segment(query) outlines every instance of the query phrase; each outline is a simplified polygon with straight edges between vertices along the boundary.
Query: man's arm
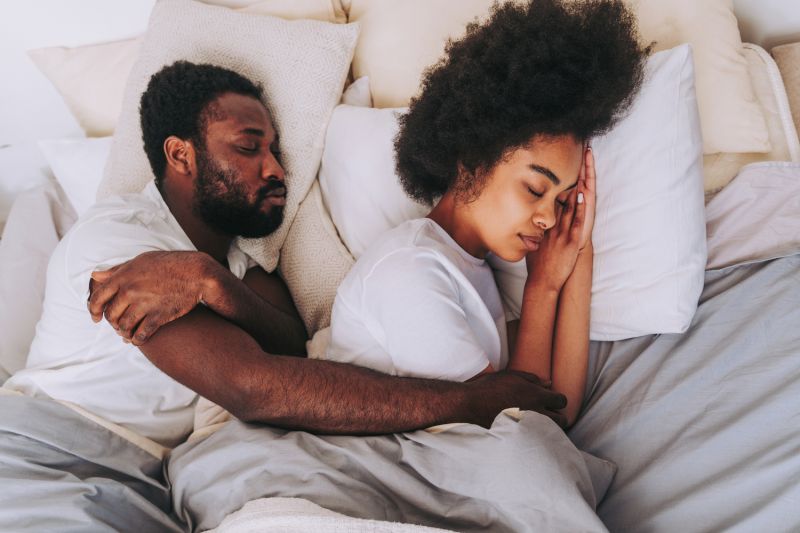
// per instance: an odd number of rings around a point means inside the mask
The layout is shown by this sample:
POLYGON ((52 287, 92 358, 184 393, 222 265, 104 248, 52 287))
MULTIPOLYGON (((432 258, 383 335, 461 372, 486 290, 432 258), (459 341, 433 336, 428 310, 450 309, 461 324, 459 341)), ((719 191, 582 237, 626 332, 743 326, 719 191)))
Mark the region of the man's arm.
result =
POLYGON ((541 412, 563 424, 563 417, 557 411, 565 406, 564 397, 541 386, 536 376, 513 372, 494 373, 465 383, 394 377, 346 364, 266 354, 247 333, 206 309, 200 307, 161 328, 152 338, 140 346, 143 353, 165 373, 223 407, 242 420, 267 423, 287 428, 337 434, 374 434, 406 431, 448 422, 469 422, 489 426, 496 415, 505 408, 514 407, 541 412))
POLYGON ((230 271, 206 254, 198 252, 148 252, 106 271, 92 273, 93 285, 89 302, 89 309, 95 321, 99 321, 104 315, 121 336, 137 345, 141 345, 162 326, 184 315, 202 303, 221 316, 235 323, 256 339, 264 350, 291 355, 305 355, 305 343, 307 334, 283 281, 274 274, 268 274, 258 267, 250 269, 242 281, 235 277, 230 271))

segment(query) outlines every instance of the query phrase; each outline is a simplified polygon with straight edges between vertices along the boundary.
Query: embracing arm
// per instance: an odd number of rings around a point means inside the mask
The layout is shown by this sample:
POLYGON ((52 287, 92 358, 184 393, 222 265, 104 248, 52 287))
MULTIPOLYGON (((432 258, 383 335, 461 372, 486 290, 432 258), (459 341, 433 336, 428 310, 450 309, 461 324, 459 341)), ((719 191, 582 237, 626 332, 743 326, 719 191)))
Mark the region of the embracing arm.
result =
POLYGON ((162 326, 183 316, 202 302, 219 315, 236 324, 249 333, 265 350, 292 355, 304 355, 307 334, 284 283, 276 274, 268 274, 258 267, 249 270, 243 280, 239 280, 227 269, 207 254, 199 252, 156 251, 144 253, 127 262, 105 271, 93 272, 89 309, 95 322, 101 320, 104 316, 123 338, 140 346, 162 326))
POLYGON ((492 374, 464 384, 444 381, 394 377, 346 364, 266 354, 247 333, 206 309, 199 307, 183 317, 164 326, 149 340, 140 346, 141 351, 165 373, 225 408, 242 420, 325 433, 372 434, 405 431, 447 422, 470 422, 488 426, 500 410, 510 406, 539 411, 561 422, 561 416, 553 411, 564 407, 564 397, 543 388, 535 377, 518 373, 492 374))

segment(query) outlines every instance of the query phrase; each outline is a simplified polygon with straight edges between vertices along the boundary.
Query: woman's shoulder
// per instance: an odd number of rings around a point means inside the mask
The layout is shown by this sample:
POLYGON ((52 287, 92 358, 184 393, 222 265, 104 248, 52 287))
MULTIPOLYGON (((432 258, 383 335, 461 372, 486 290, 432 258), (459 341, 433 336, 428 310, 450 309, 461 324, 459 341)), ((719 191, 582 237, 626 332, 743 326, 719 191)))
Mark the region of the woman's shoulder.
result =
POLYGON ((371 246, 365 252, 357 261, 356 265, 371 272, 384 269, 401 270, 414 269, 427 266, 431 267, 440 264, 444 265, 451 262, 448 258, 449 252, 447 243, 438 237, 433 221, 424 218, 410 220, 403 223, 385 233, 371 246))

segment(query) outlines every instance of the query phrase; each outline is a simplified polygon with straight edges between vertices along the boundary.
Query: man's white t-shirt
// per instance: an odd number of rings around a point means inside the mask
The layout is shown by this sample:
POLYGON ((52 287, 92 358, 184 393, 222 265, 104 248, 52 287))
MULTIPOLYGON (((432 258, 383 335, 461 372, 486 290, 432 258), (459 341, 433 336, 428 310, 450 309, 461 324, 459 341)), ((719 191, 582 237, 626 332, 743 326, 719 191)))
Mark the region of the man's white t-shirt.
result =
POLYGON ((425 218, 406 222, 386 233, 361 256, 338 289, 332 313, 331 341, 326 355, 327 359, 351 363, 394 375, 465 381, 480 373, 490 364, 495 371, 505 368, 508 358, 505 316, 499 293, 490 267, 486 262, 467 253, 435 221, 425 218))
MULTIPOLYGON (((197 394, 160 371, 134 345, 125 343, 106 320, 94 324, 87 307, 91 272, 115 266, 148 251, 192 251, 196 249, 168 208, 155 185, 152 181, 141 193, 114 197, 95 205, 83 215, 57 246, 49 263, 43 313, 38 325, 25 368, 10 378, 3 386, 33 396, 44 396, 71 403, 166 446, 175 446, 191 432, 197 394)), ((254 262, 233 244, 228 254, 229 270, 241 279, 254 262)))

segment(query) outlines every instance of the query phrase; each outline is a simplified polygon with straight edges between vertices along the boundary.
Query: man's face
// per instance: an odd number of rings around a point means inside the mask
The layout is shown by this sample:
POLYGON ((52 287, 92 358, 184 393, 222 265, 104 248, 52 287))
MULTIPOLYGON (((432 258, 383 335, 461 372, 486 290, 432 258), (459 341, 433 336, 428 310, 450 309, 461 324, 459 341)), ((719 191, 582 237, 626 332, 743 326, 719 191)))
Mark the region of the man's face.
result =
POLYGON ((282 222, 286 195, 283 169, 278 160, 278 140, 267 110, 260 101, 252 97, 227 92, 214 100, 207 109, 207 121, 204 146, 196 146, 197 177, 196 177, 193 209, 206 223, 224 233, 249 237, 265 236, 276 230, 282 222))

